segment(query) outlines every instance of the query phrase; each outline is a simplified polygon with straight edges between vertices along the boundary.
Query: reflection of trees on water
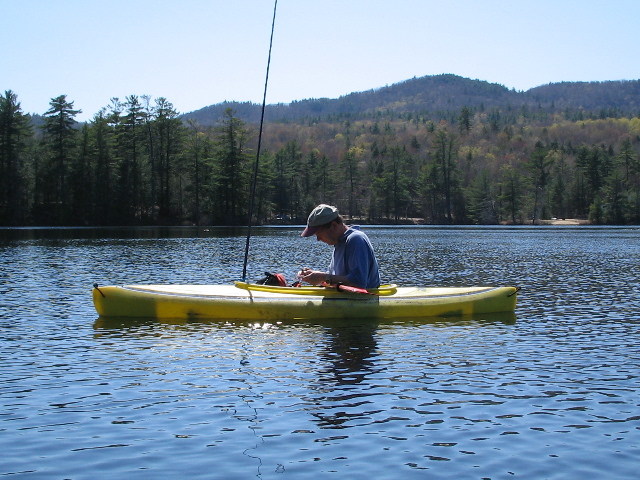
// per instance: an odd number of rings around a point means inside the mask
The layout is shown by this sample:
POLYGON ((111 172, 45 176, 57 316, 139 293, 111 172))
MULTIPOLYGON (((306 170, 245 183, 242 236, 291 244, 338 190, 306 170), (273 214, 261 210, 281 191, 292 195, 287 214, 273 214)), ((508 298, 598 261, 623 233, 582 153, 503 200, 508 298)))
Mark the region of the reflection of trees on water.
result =
POLYGON ((326 344, 321 352, 321 357, 325 362, 324 366, 319 372, 317 390, 323 394, 315 399, 319 407, 318 411, 311 412, 320 427, 325 428, 342 428, 346 427, 345 423, 356 418, 361 418, 375 412, 362 411, 359 407, 371 403, 366 397, 371 396, 372 392, 363 392, 362 388, 349 388, 354 386, 366 384, 367 377, 385 369, 378 366, 375 361, 377 346, 376 334, 378 326, 377 322, 372 320, 359 322, 345 321, 327 326, 325 331, 327 340, 326 344))

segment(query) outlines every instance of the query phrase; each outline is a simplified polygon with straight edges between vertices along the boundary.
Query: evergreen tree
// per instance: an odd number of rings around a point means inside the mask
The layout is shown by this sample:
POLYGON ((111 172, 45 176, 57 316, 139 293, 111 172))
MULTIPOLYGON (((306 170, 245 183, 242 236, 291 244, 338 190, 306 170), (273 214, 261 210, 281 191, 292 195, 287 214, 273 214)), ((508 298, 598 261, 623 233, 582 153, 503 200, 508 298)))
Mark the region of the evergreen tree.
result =
POLYGON ((144 129, 145 116, 143 107, 138 96, 130 94, 121 105, 122 112, 119 116, 116 128, 116 138, 119 176, 118 177, 118 192, 120 209, 122 217, 135 224, 139 223, 148 213, 150 209, 147 198, 145 185, 143 179, 147 163, 144 153, 144 141, 146 137, 144 129))
POLYGON ((275 154, 274 161, 275 201, 276 209, 278 214, 287 216, 290 218, 296 218, 300 216, 304 216, 303 206, 307 206, 301 201, 300 172, 303 155, 299 144, 295 139, 286 143, 286 145, 275 154))
POLYGON ((273 216, 276 209, 274 200, 275 196, 275 174, 274 157, 270 152, 266 151, 261 153, 258 168, 258 175, 256 188, 255 207, 254 212, 259 224, 262 223, 273 216))
POLYGON ((214 143, 217 149, 216 153, 217 161, 217 175, 219 179, 219 199, 220 219, 227 224, 236 224, 244 221, 244 216, 248 210, 248 193, 250 189, 250 171, 248 167, 248 158, 246 147, 248 132, 243 121, 234 116, 235 112, 228 107, 215 130, 216 137, 214 143))
POLYGON ((626 194, 626 186, 623 174, 618 170, 614 170, 607 179, 603 188, 604 202, 606 206, 604 210, 604 215, 606 223, 619 225, 626 223, 626 213, 628 209, 626 194))
MULTIPOLYGON (((310 203, 333 203, 333 197, 335 190, 335 175, 333 167, 326 155, 320 155, 319 151, 316 155, 316 160, 313 165, 312 173, 313 177, 312 178, 313 184, 312 188, 316 196, 315 202, 310 203)), ((304 211, 312 209, 314 205, 312 205, 311 208, 308 208, 304 211)))
POLYGON ((484 168, 476 178, 472 186, 469 197, 470 207, 470 216, 475 223, 485 225, 497 224, 499 220, 496 205, 496 199, 493 190, 489 172, 484 168))
POLYGON ((94 207, 93 211, 94 225, 112 225, 118 223, 117 218, 117 212, 113 210, 112 189, 114 182, 112 143, 113 131, 110 126, 107 111, 104 107, 94 117, 90 125, 91 142, 90 146, 94 167, 94 179, 92 183, 94 187, 93 201, 94 207))
POLYGON ((94 186, 94 180, 90 141, 90 129, 88 124, 84 124, 81 129, 80 134, 80 148, 76 159, 71 167, 70 180, 71 210, 74 223, 81 225, 89 225, 92 221, 92 210, 94 186))
POLYGON ((532 220, 533 223, 542 218, 548 218, 546 211, 546 195, 552 167, 557 158, 558 154, 557 150, 551 150, 540 142, 537 142, 533 151, 529 157, 527 165, 532 175, 531 181, 534 190, 533 193, 534 198, 532 220))
POLYGON ((154 221, 157 219, 157 192, 158 170, 158 163, 159 161, 155 144, 156 138, 154 130, 154 124, 155 110, 151 103, 151 97, 148 95, 141 96, 143 107, 143 111, 144 129, 146 133, 146 149, 148 157, 149 169, 148 185, 150 192, 151 220, 154 221))
POLYGON ((346 184, 348 199, 348 214, 350 218, 357 214, 356 207, 356 197, 357 181, 359 174, 357 154, 358 150, 355 148, 349 148, 344 154, 341 161, 341 165, 346 184))
POLYGON ((192 222, 196 225, 200 225, 201 211, 201 202, 203 166, 206 149, 206 136, 200 131, 200 127, 195 119, 188 119, 187 122, 189 129, 189 134, 186 143, 186 154, 189 159, 187 164, 191 177, 190 185, 187 187, 187 191, 191 194, 193 207, 189 209, 192 222))
POLYGON ((524 192, 525 180, 521 173, 511 164, 504 164, 500 171, 500 180, 499 184, 501 193, 498 198, 502 206, 503 211, 509 218, 511 223, 515 224, 519 223, 519 218, 521 218, 521 211, 524 201, 524 192))
POLYGON ((466 134, 470 132, 472 126, 471 123, 471 116, 472 114, 470 109, 466 106, 464 106, 461 111, 460 115, 458 119, 458 128, 461 134, 466 134))
POLYGON ((155 101, 155 106, 153 110, 154 119, 152 123, 153 133, 153 154, 156 158, 153 164, 156 171, 150 174, 157 175, 158 195, 158 208, 160 218, 167 221, 174 221, 175 215, 173 193, 177 176, 174 170, 176 161, 182 149, 185 129, 178 113, 167 99, 159 96, 155 101))
POLYGON ((589 199, 591 203, 599 191, 604 180, 603 173, 603 160, 597 147, 590 148, 584 145, 580 147, 576 160, 576 165, 584 172, 588 187, 589 199))
MULTIPOLYGON (((640 156, 634 152, 628 159, 630 163, 629 168, 629 179, 627 183, 628 185, 629 221, 635 224, 640 223, 640 156)), ((627 142, 623 142, 623 150, 620 152, 624 151, 624 144, 627 142)))
POLYGON ((434 224, 438 224, 445 223, 446 215, 446 210, 443 193, 442 176, 440 172, 440 166, 434 162, 429 162, 423 168, 420 177, 420 190, 423 206, 423 215, 427 223, 434 224))
POLYGON ((625 181, 629 181, 632 172, 637 161, 637 156, 634 150, 629 137, 626 137, 623 141, 621 145, 620 152, 617 157, 618 162, 622 167, 624 171, 625 181))
POLYGON ((564 155, 559 154, 555 165, 551 191, 552 189, 551 195, 552 203, 551 207, 553 215, 556 217, 564 219, 568 217, 568 186, 569 178, 568 167, 564 155))
POLYGON ((383 202, 382 209, 388 218, 392 218, 397 224, 401 217, 406 217, 409 209, 410 199, 410 191, 411 181, 408 170, 410 163, 407 150, 399 146, 393 146, 387 150, 387 154, 382 157, 381 168, 378 173, 375 184, 374 183, 378 198, 383 202))
POLYGON ((24 165, 27 143, 32 133, 32 128, 29 117, 23 113, 16 94, 10 90, 6 90, 4 95, 0 95, 0 225, 19 225, 25 222, 28 210, 27 195, 27 186, 24 165))
POLYGON ((438 165, 441 178, 440 182, 437 182, 441 185, 444 198, 445 217, 444 219, 446 223, 453 223, 453 209, 452 200, 454 196, 454 188, 456 187, 455 178, 457 167, 455 162, 457 158, 457 145, 455 136, 449 133, 445 130, 439 130, 434 141, 434 162, 438 165))
POLYGON ((74 117, 82 110, 74 110, 73 106, 74 102, 68 102, 65 94, 51 100, 49 110, 44 114, 45 120, 43 128, 45 135, 45 143, 48 155, 48 162, 44 173, 46 180, 42 183, 44 196, 43 215, 39 218, 47 224, 56 223, 64 225, 74 221, 69 214, 70 197, 69 192, 69 168, 74 159, 75 150, 77 146, 77 132, 74 117))

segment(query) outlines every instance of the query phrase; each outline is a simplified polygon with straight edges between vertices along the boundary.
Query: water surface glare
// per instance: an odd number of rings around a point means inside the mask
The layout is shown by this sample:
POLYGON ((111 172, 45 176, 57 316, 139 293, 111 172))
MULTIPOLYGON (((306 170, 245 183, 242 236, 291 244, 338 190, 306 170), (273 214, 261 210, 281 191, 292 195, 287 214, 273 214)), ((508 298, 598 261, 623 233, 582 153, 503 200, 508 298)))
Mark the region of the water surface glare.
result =
MULTIPOLYGON (((243 229, 0 229, 0 477, 30 479, 148 479, 152 478, 235 479, 411 478, 528 479, 636 478, 640 449, 640 227, 533 227, 507 228, 363 227, 376 247, 384 280, 407 285, 521 285, 516 314, 398 321, 313 321, 309 322, 175 321, 100 319, 95 313, 90 299, 91 284, 156 283, 228 283, 241 277, 246 233, 243 229)), ((284 273, 290 281, 301 266, 325 268, 330 248, 312 239, 300 239, 298 227, 253 227, 248 278, 257 280, 265 270, 284 273)))

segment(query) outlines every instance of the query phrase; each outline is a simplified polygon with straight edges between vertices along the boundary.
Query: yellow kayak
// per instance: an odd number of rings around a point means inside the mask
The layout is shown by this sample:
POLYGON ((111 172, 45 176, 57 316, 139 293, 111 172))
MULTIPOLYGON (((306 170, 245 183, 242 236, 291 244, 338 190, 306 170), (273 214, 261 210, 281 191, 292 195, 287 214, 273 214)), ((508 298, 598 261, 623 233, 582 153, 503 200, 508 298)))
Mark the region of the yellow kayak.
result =
POLYGON ((95 307, 100 317, 131 317, 191 319, 232 319, 267 320, 358 318, 412 318, 442 316, 456 316, 483 313, 511 312, 515 310, 517 289, 513 287, 398 287, 394 285, 385 285, 366 294, 360 293, 341 292, 329 287, 285 287, 250 284, 236 281, 234 285, 149 285, 95 286, 92 293, 95 307))

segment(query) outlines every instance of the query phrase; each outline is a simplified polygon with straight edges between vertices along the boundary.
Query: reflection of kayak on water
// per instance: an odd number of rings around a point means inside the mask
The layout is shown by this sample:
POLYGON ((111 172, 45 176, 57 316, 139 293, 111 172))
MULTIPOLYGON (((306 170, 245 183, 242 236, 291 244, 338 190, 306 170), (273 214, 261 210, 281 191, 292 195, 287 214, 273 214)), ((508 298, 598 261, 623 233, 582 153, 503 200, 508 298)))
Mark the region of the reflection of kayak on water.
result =
POLYGON ((400 287, 388 285, 363 293, 345 292, 326 287, 295 287, 260 285, 235 281, 235 285, 151 285, 93 286, 93 301, 99 316, 108 317, 186 318, 215 318, 269 320, 351 318, 412 318, 439 316, 456 316, 483 313, 513 312, 516 304, 516 287, 400 287))

